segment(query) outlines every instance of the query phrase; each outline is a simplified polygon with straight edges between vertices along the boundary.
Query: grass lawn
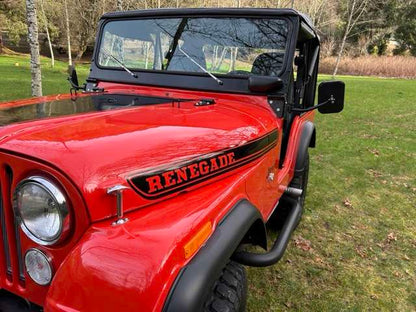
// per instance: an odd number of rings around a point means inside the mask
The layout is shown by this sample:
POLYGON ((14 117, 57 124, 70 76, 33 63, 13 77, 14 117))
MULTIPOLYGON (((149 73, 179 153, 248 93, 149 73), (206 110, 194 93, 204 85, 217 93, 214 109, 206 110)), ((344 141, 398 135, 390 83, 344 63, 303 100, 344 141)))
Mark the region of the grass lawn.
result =
MULTIPOLYGON (((30 69, 30 60, 27 56, 19 55, 14 55, 10 56, 0 55, 0 102, 14 99, 27 98, 31 96, 30 69)), ((41 57, 42 75, 43 95, 62 93, 68 93, 70 86, 67 80, 67 63, 59 61, 55 61, 55 68, 50 67, 50 59, 41 57)), ((82 64, 84 65, 77 66, 77 70, 80 82, 85 80, 89 71, 89 65, 82 64)))
MULTIPOLYGON (((414 103, 416 96, 416 80, 383 79, 362 77, 340 77, 346 82, 346 100, 344 112, 336 115, 317 115, 317 147, 311 150, 311 164, 306 209, 303 220, 296 231, 284 257, 277 265, 262 269, 248 268, 249 284, 248 311, 416 311, 416 107, 414 103)), ((30 93, 29 59, 20 56, 8 57, 0 55, 0 101, 28 97, 30 93)), ((58 61, 55 69, 47 68, 48 59, 43 59, 43 82, 45 94, 66 92, 70 89, 66 80, 66 65, 58 61)), ((85 78, 89 67, 85 65, 79 68, 80 78, 85 78)), ((277 233, 270 232, 270 237, 275 237, 277 233)), ((321 81, 330 77, 321 75, 321 81)))

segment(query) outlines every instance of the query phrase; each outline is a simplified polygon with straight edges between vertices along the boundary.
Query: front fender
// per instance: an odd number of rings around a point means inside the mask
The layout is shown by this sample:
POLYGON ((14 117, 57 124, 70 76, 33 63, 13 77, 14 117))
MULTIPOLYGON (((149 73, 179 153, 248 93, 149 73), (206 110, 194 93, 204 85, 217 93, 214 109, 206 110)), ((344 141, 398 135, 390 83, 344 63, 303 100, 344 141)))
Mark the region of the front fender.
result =
POLYGON ((93 227, 86 234, 82 240, 61 265, 55 276, 48 293, 45 304, 45 311, 102 311, 152 311, 163 288, 155 283, 167 283, 172 272, 167 272, 165 267, 161 264, 167 255, 161 255, 159 251, 164 249, 157 247, 150 237, 138 237, 137 233, 133 233, 128 227, 123 225, 115 227, 93 227), (149 243, 149 248, 142 247, 149 243))
POLYGON ((316 132, 314 124, 310 121, 305 121, 302 130, 299 144, 297 154, 295 166, 295 176, 301 174, 304 170, 305 159, 307 156, 307 152, 309 147, 315 147, 316 142, 316 132))
POLYGON ((242 200, 232 208, 230 212, 221 222, 216 230, 203 247, 190 262, 183 268, 176 279, 175 283, 170 292, 163 310, 165 312, 183 312, 202 311, 205 302, 215 282, 246 234, 250 229, 258 220, 262 220, 259 212, 251 203, 246 200, 242 200))
POLYGON ((213 183, 195 192, 190 192, 156 204, 152 206, 132 212, 126 215, 130 219, 127 223, 116 226, 111 225, 114 220, 108 219, 92 225, 57 270, 49 289, 44 305, 45 311, 86 311, 91 312, 120 311, 127 312, 132 311, 139 312, 161 311, 170 290, 181 269, 198 256, 199 252, 189 258, 185 257, 184 247, 198 232, 204 224, 211 221, 212 227, 210 238, 220 226, 221 221, 234 205, 244 198, 245 183, 244 173, 225 178, 219 183, 213 183))

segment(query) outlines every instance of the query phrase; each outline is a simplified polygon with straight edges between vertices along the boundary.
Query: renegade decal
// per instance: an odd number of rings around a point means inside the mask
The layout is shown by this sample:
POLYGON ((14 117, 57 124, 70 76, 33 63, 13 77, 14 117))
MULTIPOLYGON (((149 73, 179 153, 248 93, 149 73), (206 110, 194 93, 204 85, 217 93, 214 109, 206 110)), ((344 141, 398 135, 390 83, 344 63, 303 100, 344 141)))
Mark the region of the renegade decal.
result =
POLYGON ((146 172, 127 180, 133 188, 142 196, 148 199, 154 199, 174 193, 185 189, 196 184, 242 166, 262 156, 276 146, 277 142, 277 130, 276 130, 260 138, 240 146, 227 150, 209 154, 174 166, 162 169, 146 172))

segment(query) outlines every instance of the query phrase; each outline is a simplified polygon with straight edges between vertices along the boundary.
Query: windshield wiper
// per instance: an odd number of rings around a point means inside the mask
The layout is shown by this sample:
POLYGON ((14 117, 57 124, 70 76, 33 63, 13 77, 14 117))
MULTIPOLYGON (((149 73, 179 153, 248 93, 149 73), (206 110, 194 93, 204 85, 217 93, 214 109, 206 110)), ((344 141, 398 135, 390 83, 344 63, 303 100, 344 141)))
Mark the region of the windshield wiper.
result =
POLYGON ((101 50, 107 57, 110 57, 115 61, 127 72, 133 77, 136 78, 138 78, 137 74, 134 73, 126 67, 124 63, 119 60, 107 50, 106 49, 102 47, 101 50))
POLYGON ((206 73, 212 78, 220 85, 223 85, 223 82, 202 66, 187 53, 180 47, 179 40, 187 25, 188 19, 189 18, 183 18, 176 31, 174 36, 173 36, 168 32, 162 28, 161 29, 168 35, 173 38, 173 40, 167 54, 166 53, 165 59, 167 59, 167 64, 165 70, 169 67, 170 63, 176 49, 176 48, 190 60, 196 65, 204 72, 206 73))
POLYGON ((223 85, 223 81, 222 81, 215 76, 210 72, 207 70, 196 61, 181 48, 179 44, 177 46, 179 51, 182 53, 190 60, 196 65, 204 72, 206 73, 212 78, 220 85, 223 85))

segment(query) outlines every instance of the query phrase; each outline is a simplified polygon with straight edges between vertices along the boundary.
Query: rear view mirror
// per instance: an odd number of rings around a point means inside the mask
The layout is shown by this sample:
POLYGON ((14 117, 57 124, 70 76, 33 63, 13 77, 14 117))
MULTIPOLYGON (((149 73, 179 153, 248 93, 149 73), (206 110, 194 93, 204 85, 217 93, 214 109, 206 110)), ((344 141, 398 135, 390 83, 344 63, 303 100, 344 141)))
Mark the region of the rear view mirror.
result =
POLYGON ((68 70, 69 74, 69 78, 68 79, 73 87, 78 87, 79 85, 77 73, 75 67, 76 66, 69 66, 68 70))
POLYGON ((267 76, 261 76, 253 75, 249 77, 248 82, 248 86, 250 91, 255 92, 267 92, 276 91, 280 89, 283 85, 283 81, 280 78, 267 76))
POLYGON ((318 107, 319 112, 323 114, 333 113, 337 113, 342 111, 344 106, 345 84, 341 81, 326 81, 328 82, 323 82, 319 84, 318 91, 318 103, 326 103, 326 104, 318 107))
POLYGON ((84 90, 84 92, 86 88, 86 84, 82 85, 84 86, 79 86, 79 83, 77 73, 75 67, 76 66, 70 66, 69 65, 68 70, 69 75, 68 80, 71 86, 70 92, 75 91, 76 94, 77 90, 84 90))

